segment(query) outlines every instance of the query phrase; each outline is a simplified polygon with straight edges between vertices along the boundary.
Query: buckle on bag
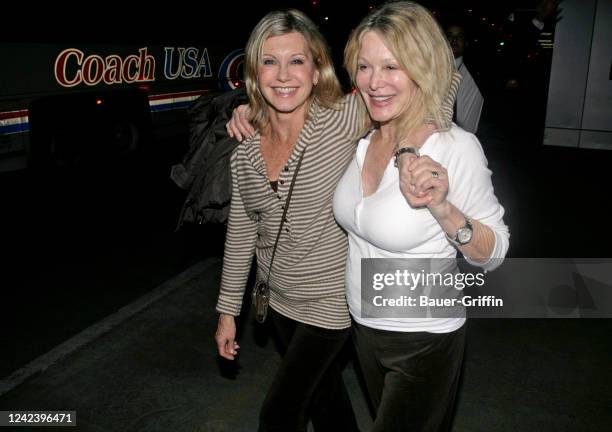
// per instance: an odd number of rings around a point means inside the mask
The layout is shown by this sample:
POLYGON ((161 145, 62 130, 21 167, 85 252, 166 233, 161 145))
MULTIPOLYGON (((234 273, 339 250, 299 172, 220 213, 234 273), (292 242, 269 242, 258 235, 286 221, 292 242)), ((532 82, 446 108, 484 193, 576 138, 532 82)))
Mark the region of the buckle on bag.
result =
POLYGON ((270 292, 268 284, 264 281, 260 281, 256 283, 254 288, 252 292, 252 304, 254 308, 255 317, 256 321, 260 323, 264 323, 267 317, 269 302, 270 292))

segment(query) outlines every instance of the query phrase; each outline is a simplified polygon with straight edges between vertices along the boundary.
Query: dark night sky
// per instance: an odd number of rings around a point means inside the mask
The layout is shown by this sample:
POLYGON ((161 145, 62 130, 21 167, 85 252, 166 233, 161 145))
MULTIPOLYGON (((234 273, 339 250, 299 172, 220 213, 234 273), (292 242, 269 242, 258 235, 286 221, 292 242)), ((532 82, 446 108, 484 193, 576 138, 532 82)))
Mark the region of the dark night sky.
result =
MULTIPOLYGON (((295 7, 305 12, 319 24, 329 39, 345 39, 348 33, 368 11, 369 7, 383 4, 381 0, 270 0, 266 1, 245 1, 223 2, 200 1, 191 3, 155 2, 159 6, 151 7, 152 1, 144 5, 122 3, 121 7, 110 7, 105 3, 91 4, 85 9, 82 4, 73 7, 55 4, 37 6, 34 17, 30 6, 13 4, 3 7, 3 16, 0 30, 2 39, 11 41, 96 42, 144 41, 148 42, 205 39, 215 37, 237 41, 246 39, 248 32, 265 13, 273 9, 295 7)), ((486 0, 425 0, 422 4, 437 12, 438 16, 446 15, 455 16, 472 9, 474 15, 481 15, 501 22, 513 10, 534 8, 535 0, 502 0, 493 2, 486 0)))

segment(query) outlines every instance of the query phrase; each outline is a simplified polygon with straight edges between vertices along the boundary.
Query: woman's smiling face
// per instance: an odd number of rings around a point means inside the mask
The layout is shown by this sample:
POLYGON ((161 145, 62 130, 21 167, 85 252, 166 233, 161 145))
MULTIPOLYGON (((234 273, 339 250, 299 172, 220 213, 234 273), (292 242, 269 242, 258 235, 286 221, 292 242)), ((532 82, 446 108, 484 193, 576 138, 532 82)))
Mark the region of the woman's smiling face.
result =
POLYGON ((410 105, 417 87, 401 67, 398 61, 385 44, 383 39, 375 30, 364 33, 361 41, 358 59, 358 67, 355 81, 372 119, 377 122, 384 124, 391 122, 401 116, 410 105))
POLYGON ((301 111, 305 106, 319 77, 319 73, 316 67, 310 50, 305 39, 300 33, 293 32, 271 37, 264 42, 257 70, 259 90, 272 110, 282 113, 292 113, 301 111))

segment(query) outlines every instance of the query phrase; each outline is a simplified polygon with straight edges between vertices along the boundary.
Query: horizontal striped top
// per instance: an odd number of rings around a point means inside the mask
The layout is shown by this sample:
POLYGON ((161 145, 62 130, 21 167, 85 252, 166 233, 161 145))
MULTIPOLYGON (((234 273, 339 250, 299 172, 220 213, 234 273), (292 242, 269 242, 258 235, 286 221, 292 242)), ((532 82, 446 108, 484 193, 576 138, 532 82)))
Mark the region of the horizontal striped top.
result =
POLYGON ((225 248, 221 286, 217 307, 218 312, 238 316, 240 311, 253 254, 257 256, 259 278, 266 277, 287 194, 300 154, 306 150, 295 184, 289 208, 274 260, 270 281, 270 305, 276 311, 299 322, 330 329, 346 328, 351 324, 345 297, 344 276, 347 252, 347 240, 345 234, 335 221, 332 210, 332 200, 335 188, 354 152, 358 130, 357 109, 357 95, 347 95, 338 110, 326 108, 314 102, 291 155, 278 180, 278 192, 274 191, 268 181, 265 162, 260 151, 260 134, 238 145, 231 156, 232 184, 232 197, 225 248))

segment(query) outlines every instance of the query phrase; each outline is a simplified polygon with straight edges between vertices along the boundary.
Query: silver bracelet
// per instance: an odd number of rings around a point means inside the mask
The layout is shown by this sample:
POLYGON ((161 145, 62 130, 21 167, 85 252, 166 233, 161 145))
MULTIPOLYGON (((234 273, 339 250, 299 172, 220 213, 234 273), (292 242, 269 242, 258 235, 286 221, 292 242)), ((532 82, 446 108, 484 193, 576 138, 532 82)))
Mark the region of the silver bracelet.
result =
POLYGON ((399 167, 398 166, 399 157, 403 154, 406 153, 410 153, 415 154, 417 158, 421 156, 420 155, 417 148, 411 147, 402 147, 396 151, 394 155, 395 159, 394 164, 395 167, 399 167))

